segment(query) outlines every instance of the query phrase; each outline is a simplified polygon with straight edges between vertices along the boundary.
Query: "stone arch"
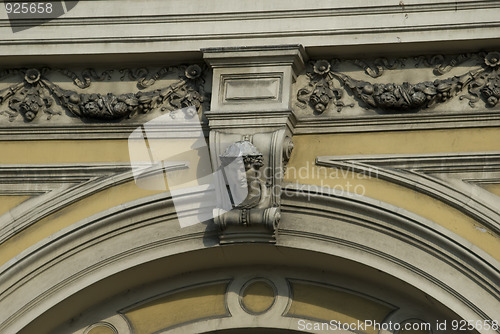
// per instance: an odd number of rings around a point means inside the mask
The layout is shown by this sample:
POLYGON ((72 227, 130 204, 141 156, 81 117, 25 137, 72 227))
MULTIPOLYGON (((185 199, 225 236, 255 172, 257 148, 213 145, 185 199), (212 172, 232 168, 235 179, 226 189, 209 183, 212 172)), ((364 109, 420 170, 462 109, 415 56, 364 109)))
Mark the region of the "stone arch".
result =
POLYGON ((495 262, 485 253, 437 225, 414 214, 368 198, 341 196, 332 193, 302 190, 288 187, 282 196, 282 216, 276 245, 260 244, 218 245, 218 230, 211 222, 181 229, 176 222, 176 216, 168 193, 134 201, 79 222, 43 241, 6 268, 4 276, 9 285, 4 294, 10 316, 2 330, 27 333, 35 327, 40 332, 49 332, 58 327, 63 332, 90 333, 134 326, 127 317, 127 310, 141 310, 140 306, 164 297, 167 303, 173 294, 199 287, 190 298, 203 296, 203 287, 221 285, 209 295, 220 295, 225 313, 190 319, 158 328, 154 332, 210 331, 227 329, 260 327, 299 331, 298 320, 303 319, 315 324, 335 319, 336 315, 349 312, 339 308, 356 302, 366 305, 383 305, 387 312, 378 318, 381 323, 392 321, 400 323, 414 319, 430 323, 439 319, 492 319, 498 311, 495 262), (241 306, 242 288, 254 280, 268 282, 275 294, 272 305, 253 314, 241 306), (338 304, 321 301, 321 296, 331 296, 346 302, 338 304), (325 311, 318 317, 311 309, 325 311))

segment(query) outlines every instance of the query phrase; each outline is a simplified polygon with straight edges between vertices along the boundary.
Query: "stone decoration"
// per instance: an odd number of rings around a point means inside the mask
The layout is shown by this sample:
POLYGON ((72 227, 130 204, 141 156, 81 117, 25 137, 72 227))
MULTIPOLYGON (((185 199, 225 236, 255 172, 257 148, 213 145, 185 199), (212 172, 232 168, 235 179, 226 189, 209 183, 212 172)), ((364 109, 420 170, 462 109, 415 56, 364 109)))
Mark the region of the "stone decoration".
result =
MULTIPOLYGON (((156 81, 166 76, 167 74, 175 72, 176 67, 163 67, 155 73, 151 74, 149 69, 145 67, 139 68, 129 68, 121 69, 120 72, 122 75, 120 79, 122 81, 127 77, 132 80, 137 80, 137 86, 140 90, 154 85, 156 81)), ((200 76, 201 71, 201 67, 197 65, 184 68, 185 75, 187 78, 194 79, 200 76)))
MULTIPOLYGON (((309 84, 305 87, 299 89, 297 93, 298 106, 302 108, 311 107, 316 114, 321 114, 330 106, 336 107, 339 113, 346 106, 354 107, 354 104, 345 104, 342 99, 346 93, 352 94, 363 107, 389 113, 408 112, 414 112, 446 102, 460 95, 460 99, 470 99, 469 106, 474 107, 477 102, 482 99, 487 107, 492 107, 496 106, 500 97, 500 82, 499 78, 500 52, 490 52, 486 54, 464 55, 457 56, 446 61, 444 56, 436 56, 429 58, 415 57, 415 66, 419 66, 422 62, 428 65, 434 65, 434 75, 440 75, 449 71, 455 66, 468 60, 482 56, 482 65, 465 73, 444 79, 414 83, 405 82, 401 83, 378 83, 355 79, 348 75, 333 70, 338 61, 319 60, 310 62, 310 68, 307 73, 309 84), (467 93, 461 95, 464 89, 467 93)), ((384 67, 390 69, 397 66, 397 62, 390 63, 382 59, 374 62, 376 67, 372 67, 365 62, 358 60, 352 62, 356 65, 363 67, 368 75, 374 78, 382 76, 384 67)), ((400 60, 399 66, 405 65, 400 60)))
MULTIPOLYGON (((179 80, 167 87, 149 91, 140 91, 136 93, 116 94, 83 93, 72 90, 64 89, 49 80, 44 76, 51 71, 49 68, 2 71, 0 78, 15 74, 20 74, 24 76, 23 82, 12 85, 0 91, 0 106, 8 103, 9 110, 4 110, 0 112, 7 115, 10 121, 14 121, 20 114, 26 122, 30 122, 43 113, 47 115, 47 119, 51 119, 53 115, 61 115, 62 111, 53 111, 54 107, 58 106, 79 118, 103 121, 119 120, 126 118, 132 118, 138 114, 144 114, 156 109, 172 111, 194 105, 198 110, 206 99, 203 89, 204 79, 202 75, 203 71, 201 66, 195 64, 183 67, 184 71, 179 80)), ((105 71, 99 74, 94 70, 88 69, 83 71, 80 78, 76 73, 66 70, 60 70, 56 70, 71 78, 75 85, 83 89, 88 88, 93 80, 110 80, 110 71, 105 71)), ((125 75, 138 80, 137 87, 142 88, 152 86, 158 79, 171 72, 173 68, 163 68, 150 77, 149 70, 129 70, 125 75)))
POLYGON ((500 96, 500 80, 499 76, 500 58, 500 52, 491 52, 486 55, 485 60, 486 69, 480 72, 474 79, 468 87, 469 95, 465 95, 460 97, 470 99, 469 104, 472 108, 481 98, 486 101, 487 106, 492 107, 497 106, 500 96))
POLYGON ((421 56, 415 57, 415 67, 420 67, 422 63, 425 66, 434 66, 433 71, 435 75, 442 75, 447 73, 455 67, 465 62, 470 59, 473 59, 477 61, 481 61, 485 55, 484 53, 467 53, 463 54, 449 56, 441 55, 421 56))
POLYGON ((367 75, 371 76, 372 78, 376 78, 382 76, 386 68, 387 69, 393 69, 402 68, 406 66, 406 58, 399 58, 392 61, 386 58, 377 58, 371 63, 365 60, 357 59, 351 60, 352 64, 353 64, 363 69, 367 75))
POLYGON ((279 222, 281 218, 281 202, 284 172, 293 150, 292 135, 296 120, 291 109, 293 82, 303 70, 307 55, 301 45, 279 45, 260 47, 235 47, 202 49, 204 59, 212 69, 213 76, 212 87, 213 92, 211 110, 203 115, 208 119, 210 151, 212 170, 227 174, 216 178, 217 207, 214 211, 213 217, 219 229, 219 241, 220 245, 242 243, 276 243, 279 238, 279 222), (228 188, 239 195, 228 197, 228 188))
POLYGON ((91 86, 92 80, 98 81, 111 80, 111 75, 114 70, 109 70, 103 71, 100 75, 95 69, 89 68, 82 71, 80 77, 76 73, 71 71, 67 69, 55 69, 55 70, 72 79, 73 83, 80 88, 83 89, 87 88, 91 86))
MULTIPOLYGON (((426 66, 433 67, 433 73, 437 76, 450 72, 453 68, 465 62, 470 59, 474 59, 478 60, 484 58, 484 53, 463 53, 465 54, 453 55, 424 55, 413 57, 415 68, 426 66)), ((383 57, 371 61, 359 59, 349 60, 352 64, 363 69, 366 74, 373 78, 381 77, 386 69, 391 70, 405 68, 411 66, 408 58, 401 57, 394 59, 390 59, 383 57)), ((334 62, 338 62, 340 60, 334 60, 334 62)))
POLYGON ((213 157, 216 153, 221 164, 216 167, 220 170, 218 200, 218 205, 213 214, 214 220, 220 231, 219 238, 221 244, 253 242, 275 243, 279 222, 281 218, 280 202, 281 194, 281 183, 286 165, 293 149, 293 142, 283 129, 271 132, 259 133, 252 135, 242 135, 217 132, 212 137, 224 146, 217 145, 220 149, 211 152, 213 157), (226 196, 221 196, 222 193, 230 195, 226 203, 226 196))
POLYGON ((214 215, 216 224, 220 227, 221 231, 225 231, 230 225, 243 227, 260 226, 270 231, 271 235, 275 232, 280 219, 280 211, 279 207, 273 206, 270 186, 268 182, 263 181, 263 176, 260 170, 264 165, 263 154, 247 139, 236 142, 228 146, 220 158, 223 170, 223 174, 233 194, 233 210, 223 214, 219 213, 214 215), (243 161, 245 174, 243 175, 236 167, 230 165, 239 158, 243 161), (237 190, 244 190, 244 197, 238 199, 237 190))

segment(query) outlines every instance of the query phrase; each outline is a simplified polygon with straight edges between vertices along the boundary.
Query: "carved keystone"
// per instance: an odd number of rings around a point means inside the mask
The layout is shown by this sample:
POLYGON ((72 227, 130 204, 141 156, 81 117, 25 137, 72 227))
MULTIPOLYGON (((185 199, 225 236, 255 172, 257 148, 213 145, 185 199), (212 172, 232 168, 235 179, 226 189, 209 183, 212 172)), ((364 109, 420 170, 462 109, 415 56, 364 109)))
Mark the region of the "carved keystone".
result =
POLYGON ((222 139, 219 143, 223 154, 218 154, 221 173, 218 196, 221 207, 214 210, 215 223, 220 227, 220 244, 228 243, 251 242, 275 242, 277 229, 280 218, 280 211, 281 181, 284 171, 286 157, 290 149, 289 137, 285 138, 285 130, 277 130, 270 133, 261 133, 253 135, 223 134, 217 131, 217 138, 222 139), (229 194, 230 204, 224 203, 224 194, 229 194), (222 208, 232 207, 230 211, 223 210, 222 208), (228 145, 224 143, 229 141, 234 141, 228 145))
POLYGON ((223 190, 218 193, 219 207, 214 211, 215 222, 220 226, 220 244, 250 242, 275 242, 280 215, 281 184, 285 166, 293 148, 292 137, 295 120, 291 109, 292 85, 298 74, 304 69, 305 53, 302 47, 297 45, 287 45, 274 47, 228 48, 204 49, 204 58, 213 70, 213 88, 211 111, 206 113, 210 129, 210 146, 213 169, 223 171, 217 189, 226 190, 230 195, 229 199, 223 196, 223 190), (221 208, 233 208, 228 211, 221 208))

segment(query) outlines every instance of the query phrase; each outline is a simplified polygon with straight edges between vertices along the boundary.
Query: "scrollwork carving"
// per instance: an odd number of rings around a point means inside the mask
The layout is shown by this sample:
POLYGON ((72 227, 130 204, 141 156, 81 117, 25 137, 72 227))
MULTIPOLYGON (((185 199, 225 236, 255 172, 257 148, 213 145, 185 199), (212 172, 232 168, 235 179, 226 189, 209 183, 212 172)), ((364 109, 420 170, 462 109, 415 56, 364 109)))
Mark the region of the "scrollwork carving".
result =
POLYGON ((10 111, 4 112, 9 116, 9 120, 12 121, 20 114, 29 122, 35 119, 40 111, 43 111, 48 114, 48 120, 55 114, 60 114, 60 112, 53 112, 49 107, 53 106, 54 100, 46 94, 41 84, 41 72, 35 69, 30 69, 24 72, 24 83, 21 83, 0 91, 0 104, 8 100, 10 111))
POLYGON ((150 74, 149 69, 142 67, 143 68, 131 69, 123 69, 119 71, 123 76, 119 79, 123 81, 127 77, 132 80, 137 80, 137 87, 140 89, 144 89, 153 85, 157 82, 156 81, 166 76, 167 74, 172 73, 175 68, 173 67, 163 67, 154 74, 150 74))
POLYGON ((365 73, 374 78, 380 77, 384 72, 385 69, 391 69, 402 68, 406 66, 406 58, 398 58, 394 60, 389 60, 386 58, 378 58, 374 60, 373 64, 369 64, 367 61, 358 59, 352 60, 351 62, 356 65, 364 69, 365 73))
POLYGON ((100 75, 95 69, 89 68, 84 70, 83 70, 81 74, 81 78, 75 73, 69 70, 65 69, 56 69, 61 73, 66 76, 72 79, 73 83, 79 88, 84 89, 90 87, 92 80, 101 81, 107 80, 111 80, 111 75, 114 70, 109 70, 103 71, 100 75))
MULTIPOLYGON (((45 112, 49 119, 56 114, 63 114, 59 111, 55 112, 50 109, 57 102, 61 107, 77 117, 91 119, 108 121, 134 117, 139 113, 144 114, 156 109, 167 110, 173 110, 193 106, 199 109, 205 98, 203 87, 202 68, 196 64, 185 67, 184 73, 180 77, 178 81, 168 87, 148 92, 143 92, 120 94, 81 93, 71 90, 64 89, 47 79, 44 74, 47 70, 30 69, 21 71, 24 75, 24 82, 9 87, 0 91, 0 105, 9 100, 9 110, 2 112, 8 115, 10 121, 15 120, 20 113, 26 121, 30 122, 37 118, 39 111, 45 112)), ((82 73, 82 79, 72 72, 65 70, 66 74, 73 78, 74 83, 81 88, 87 88, 90 84, 91 78, 103 78, 111 74, 107 70, 99 75, 93 69, 82 73)), ((160 70, 158 78, 167 73, 160 70)))
POLYGON ((367 106, 381 109, 385 111, 394 112, 401 112, 431 107, 436 104, 445 102, 457 95, 464 87, 474 79, 474 73, 468 73, 459 77, 454 77, 444 80, 429 81, 416 84, 411 84, 407 82, 400 84, 388 83, 390 84, 373 84, 368 82, 353 79, 346 75, 338 73, 334 75, 347 86, 359 100, 363 101, 367 106))
POLYGON ((437 55, 427 56, 421 56, 415 57, 415 67, 418 67, 422 64, 435 67, 433 71, 435 75, 442 75, 449 72, 455 67, 461 64, 470 59, 475 58, 479 58, 485 55, 482 54, 465 53, 454 56, 437 55))
POLYGON ((277 227, 280 217, 279 208, 275 207, 271 207, 271 195, 266 185, 261 179, 260 168, 264 165, 263 160, 263 155, 249 140, 242 140, 234 143, 228 147, 220 157, 225 177, 230 187, 234 204, 233 210, 222 214, 218 211, 215 216, 215 220, 222 231, 226 230, 229 226, 261 226, 272 231, 277 227), (236 161, 240 158, 243 164, 244 173, 236 161))

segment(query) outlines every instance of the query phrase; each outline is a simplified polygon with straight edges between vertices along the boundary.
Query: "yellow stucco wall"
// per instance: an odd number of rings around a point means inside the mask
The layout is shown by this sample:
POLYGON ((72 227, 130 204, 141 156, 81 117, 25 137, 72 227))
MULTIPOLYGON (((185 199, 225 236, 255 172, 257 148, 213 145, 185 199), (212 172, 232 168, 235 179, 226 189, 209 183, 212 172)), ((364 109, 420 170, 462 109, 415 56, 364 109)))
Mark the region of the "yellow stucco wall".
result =
POLYGON ((500 183, 496 183, 498 184, 486 184, 482 185, 483 188, 492 193, 500 197, 500 183))
MULTIPOLYGON (((200 177, 206 175, 206 170, 198 168, 185 168, 170 172, 167 185, 164 174, 142 178, 139 185, 134 181, 126 182, 103 190, 69 205, 46 217, 18 233, 0 246, 0 266, 24 250, 58 231, 75 223, 98 213, 131 201, 167 191, 172 187, 197 185, 200 177), (156 187, 160 177, 163 187, 156 187)), ((107 141, 89 140, 87 141, 51 141, 29 142, 14 142, 0 143, 5 150, 0 159, 0 164, 28 163, 33 164, 100 163, 105 162, 130 163, 128 140, 113 140, 107 141)), ((193 140, 183 141, 162 145, 162 141, 157 141, 158 147, 162 147, 162 151, 156 151, 158 157, 175 155, 176 160, 185 162, 191 166, 199 166, 201 161, 209 161, 208 152, 203 152, 190 150, 193 140)), ((22 199, 14 199, 10 196, 0 196, 0 208, 7 211, 13 208, 16 201, 20 203, 22 199)))
POLYGON ((495 258, 500 260, 500 241, 499 237, 477 222, 456 209, 426 195, 407 188, 372 177, 368 177, 348 171, 339 172, 334 170, 330 173, 318 172, 318 167, 314 165, 316 157, 321 156, 376 154, 417 153, 444 153, 498 151, 500 147, 500 128, 480 128, 478 129, 459 129, 424 131, 404 131, 340 134, 303 135, 294 137, 295 148, 292 154, 285 177, 285 181, 341 189, 355 189, 366 196, 389 203, 415 213, 439 224, 474 244, 488 253, 495 258))
MULTIPOLYGON (((302 135, 294 137, 295 147, 288 166, 289 172, 305 166, 314 168, 316 156, 331 155, 348 155, 394 153, 432 153, 497 151, 500 147, 500 128, 479 128, 424 131, 397 131, 387 132, 302 135)), ((325 175, 318 177, 311 174, 302 175, 289 173, 285 181, 332 187, 349 184, 362 186, 367 196, 398 206, 440 224, 484 250, 495 258, 500 259, 500 245, 499 238, 479 223, 455 209, 424 194, 375 178, 364 178, 350 173, 337 173, 338 178, 330 178, 325 175)), ((130 161, 127 140, 86 140, 72 141, 17 141, 0 143, 3 153, 0 157, 0 164, 35 164, 89 162, 126 162, 130 161)), ((64 208, 57 213, 43 219, 1 245, 0 263, 4 263, 23 250, 61 229, 89 216, 124 203, 160 192, 140 188, 132 181, 102 191, 64 208)), ((195 179, 202 173, 195 168, 188 168, 184 174, 179 174, 180 183, 195 179)), ((191 166, 195 166, 202 159, 209 159, 206 155, 194 152, 193 156, 183 157, 190 161, 191 166)), ((9 210, 13 207, 12 198, 1 196, 0 208, 9 210)))
POLYGON ((24 196, 11 195, 7 196, 0 196, 0 216, 6 213, 10 210, 17 206, 29 198, 31 197, 29 196, 24 196))
POLYGON ((148 334, 155 333, 160 330, 193 321, 202 319, 229 316, 225 302, 225 293, 227 286, 227 282, 200 286, 172 293, 137 306, 124 312, 124 314, 131 324, 135 334, 148 334))

